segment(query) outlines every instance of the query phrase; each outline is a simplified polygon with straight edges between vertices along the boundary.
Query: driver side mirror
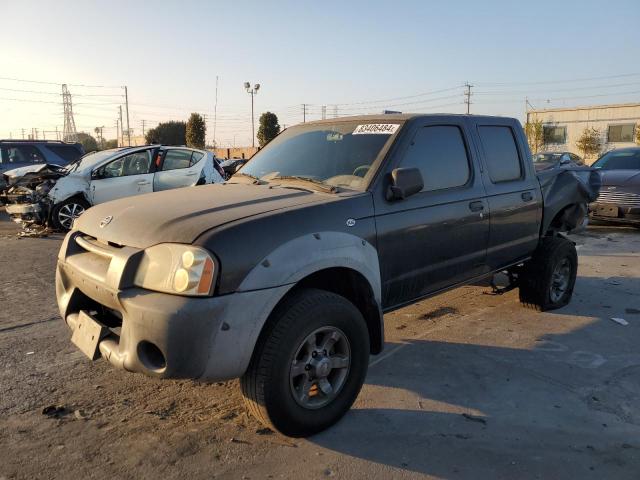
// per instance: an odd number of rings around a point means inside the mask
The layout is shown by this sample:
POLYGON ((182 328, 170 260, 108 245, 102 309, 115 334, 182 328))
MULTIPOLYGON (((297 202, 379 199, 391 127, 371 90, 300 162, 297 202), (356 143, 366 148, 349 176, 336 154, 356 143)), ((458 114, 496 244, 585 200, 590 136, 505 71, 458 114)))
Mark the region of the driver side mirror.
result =
POLYGON ((570 163, 570 158, 566 156, 562 156, 560 161, 560 165, 565 165, 570 163))
POLYGON ((420 170, 417 168, 396 168, 391 173, 391 182, 387 191, 386 197, 388 201, 405 199, 419 192, 423 189, 424 185, 423 179, 420 170))
POLYGON ((103 168, 99 168, 97 169, 92 171, 91 175, 91 179, 94 180, 103 178, 103 168))

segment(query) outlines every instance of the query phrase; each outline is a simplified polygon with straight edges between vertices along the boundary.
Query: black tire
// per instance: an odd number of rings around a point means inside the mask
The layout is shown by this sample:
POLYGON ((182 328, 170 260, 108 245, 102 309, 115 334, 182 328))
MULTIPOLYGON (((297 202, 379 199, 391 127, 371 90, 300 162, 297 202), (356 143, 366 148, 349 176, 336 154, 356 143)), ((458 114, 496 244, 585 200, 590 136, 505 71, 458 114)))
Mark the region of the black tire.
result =
POLYGON ((84 198, 78 197, 72 197, 54 206, 51 213, 51 225, 55 230, 66 231, 70 230, 72 225, 72 220, 88 209, 90 205, 84 198), (73 214, 71 212, 77 212, 77 215, 73 214), (71 217, 67 216, 71 213, 71 217))
POLYGON ((531 259, 524 266, 519 275, 519 297, 524 306, 540 311, 545 311, 560 308, 568 304, 571 299, 576 280, 578 261, 575 246, 571 241, 561 237, 545 237, 531 259), (566 277, 565 275, 553 276, 560 270, 567 272, 566 283, 557 279, 566 277))
MULTIPOLYGON (((304 289, 294 293, 275 309, 258 341, 248 368, 241 380, 242 393, 249 411, 267 427, 293 437, 305 437, 321 431, 333 425, 348 411, 360 392, 368 369, 369 352, 369 336, 366 324, 359 310, 345 298, 327 291, 314 289, 304 289), (324 328, 337 329, 347 338, 350 349, 350 363, 340 389, 336 390, 336 396, 325 405, 315 408, 304 408, 294 396, 293 381, 290 377, 293 371, 292 366, 296 353, 313 332, 324 328)), ((316 395, 324 395, 316 386, 316 395)))

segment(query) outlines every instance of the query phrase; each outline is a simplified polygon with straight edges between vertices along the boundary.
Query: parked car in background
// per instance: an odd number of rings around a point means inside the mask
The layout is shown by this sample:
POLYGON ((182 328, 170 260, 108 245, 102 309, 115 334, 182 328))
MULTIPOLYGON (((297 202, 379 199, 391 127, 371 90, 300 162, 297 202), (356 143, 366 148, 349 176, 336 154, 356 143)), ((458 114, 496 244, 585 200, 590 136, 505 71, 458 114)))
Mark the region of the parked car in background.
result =
POLYGON ((598 199, 590 207, 592 219, 610 223, 629 224, 640 228, 640 147, 630 147, 608 151, 591 166, 600 172, 602 185, 598 199))
POLYGON ((225 175, 225 179, 229 178, 237 172, 248 160, 240 158, 233 158, 231 159, 225 160, 220 163, 221 166, 224 171, 225 175))
POLYGON ((34 224, 50 224, 54 229, 69 230, 75 218, 93 205, 120 198, 151 192, 224 181, 214 165, 215 160, 211 152, 181 147, 152 146, 120 148, 90 153, 66 167, 46 166, 36 172, 30 172, 16 179, 3 195, 6 205, 6 210, 14 220, 26 226, 34 224))
POLYGON ((20 176, 30 171, 38 170, 48 164, 64 166, 75 161, 85 154, 81 143, 70 143, 44 140, 40 141, 24 140, 0 140, 0 189, 5 188, 10 182, 13 177, 20 176))
POLYGON ((582 158, 575 154, 570 152, 540 152, 533 155, 533 161, 536 172, 537 171, 545 170, 551 168, 557 168, 562 166, 573 167, 584 166, 585 164, 582 158))

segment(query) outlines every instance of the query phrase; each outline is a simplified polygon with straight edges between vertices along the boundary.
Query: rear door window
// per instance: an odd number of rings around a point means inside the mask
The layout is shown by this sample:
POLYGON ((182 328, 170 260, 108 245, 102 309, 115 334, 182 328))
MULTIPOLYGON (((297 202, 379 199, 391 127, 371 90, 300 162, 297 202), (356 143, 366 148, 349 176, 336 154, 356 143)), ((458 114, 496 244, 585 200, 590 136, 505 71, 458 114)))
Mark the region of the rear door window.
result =
POLYGON ((192 150, 169 149, 165 155, 162 167, 162 171, 173 170, 187 168, 191 165, 191 160, 192 150))
POLYGON ((498 183, 517 180, 522 177, 522 166, 515 139, 512 129, 506 126, 479 126, 478 130, 485 156, 488 172, 492 183, 498 183))
POLYGON ((404 168, 419 168, 424 184, 423 191, 432 191, 464 186, 470 178, 470 168, 467 152, 461 130, 456 126, 428 126, 420 128, 416 134, 403 159, 400 166, 404 168))

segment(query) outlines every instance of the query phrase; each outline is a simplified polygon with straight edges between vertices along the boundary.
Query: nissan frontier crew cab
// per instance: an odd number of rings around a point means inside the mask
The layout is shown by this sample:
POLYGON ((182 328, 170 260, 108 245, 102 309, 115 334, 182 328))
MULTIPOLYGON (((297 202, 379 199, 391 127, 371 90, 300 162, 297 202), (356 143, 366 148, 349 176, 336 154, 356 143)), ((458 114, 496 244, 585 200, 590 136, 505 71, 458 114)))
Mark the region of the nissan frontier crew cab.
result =
POLYGON ((572 296, 577 268, 576 249, 562 234, 584 225, 588 205, 598 193, 597 175, 589 169, 554 169, 543 177, 536 176, 522 128, 516 119, 478 116, 397 114, 334 119, 297 125, 281 133, 225 183, 141 195, 97 205, 78 217, 63 243, 57 264, 56 289, 60 313, 72 332, 71 340, 91 359, 102 357, 120 369, 163 378, 189 378, 210 381, 239 377, 248 409, 268 426, 290 436, 306 436, 325 429, 341 418, 354 402, 365 379, 370 355, 380 354, 384 345, 383 314, 418 300, 505 270, 525 305, 543 310, 565 306, 572 296))

